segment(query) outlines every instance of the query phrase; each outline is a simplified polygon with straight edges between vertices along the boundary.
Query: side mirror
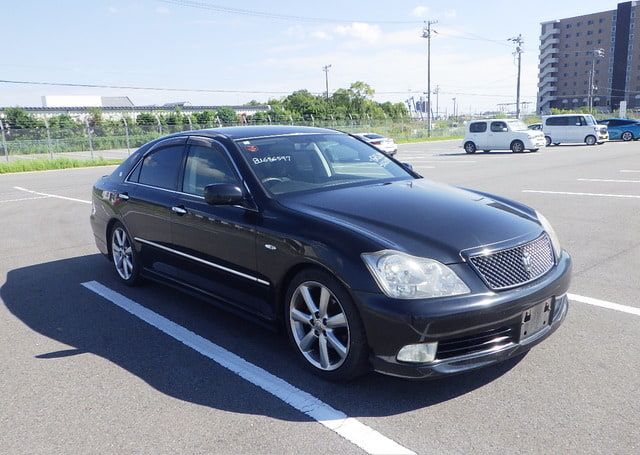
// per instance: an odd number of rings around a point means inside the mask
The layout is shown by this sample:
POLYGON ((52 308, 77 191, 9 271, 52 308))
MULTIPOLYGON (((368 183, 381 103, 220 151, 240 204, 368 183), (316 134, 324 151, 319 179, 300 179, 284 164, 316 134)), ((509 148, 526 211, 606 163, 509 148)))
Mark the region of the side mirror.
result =
POLYGON ((211 205, 239 205, 244 199, 244 192, 240 187, 234 184, 213 184, 205 186, 204 190, 204 196, 205 202, 211 205))
POLYGON ((403 162, 402 165, 407 169, 410 171, 413 171, 413 167, 410 163, 406 162, 403 162))

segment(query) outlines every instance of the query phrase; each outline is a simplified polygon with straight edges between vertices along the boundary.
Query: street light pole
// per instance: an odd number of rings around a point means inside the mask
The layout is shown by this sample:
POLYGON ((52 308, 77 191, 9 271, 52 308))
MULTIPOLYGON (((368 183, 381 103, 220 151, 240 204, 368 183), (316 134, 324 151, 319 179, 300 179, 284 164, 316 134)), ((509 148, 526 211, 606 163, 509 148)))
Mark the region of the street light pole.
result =
POLYGON ((457 118, 457 106, 456 104, 457 98, 455 97, 452 98, 453 102, 453 116, 456 120, 457 118))
POLYGON ((516 43, 516 47, 515 54, 518 60, 517 86, 516 103, 516 118, 520 118, 520 96, 521 74, 521 60, 523 51, 522 46, 524 42, 520 33, 517 37, 511 38, 508 40, 516 43))
POLYGON ((595 85, 595 64, 597 58, 604 58, 605 52, 603 48, 598 48, 592 50, 592 61, 591 70, 589 78, 589 83, 588 102, 589 112, 592 113, 593 109, 593 103, 594 93, 597 88, 595 85))
POLYGON ((325 72, 325 76, 326 96, 327 101, 329 98, 329 86, 328 77, 329 69, 330 69, 332 65, 330 63, 329 65, 325 65, 323 68, 323 71, 325 72))
POLYGON ((431 99, 431 39, 432 31, 435 33, 430 27, 438 22, 436 21, 426 21, 423 28, 422 37, 427 39, 427 106, 428 104, 427 113, 427 129, 428 137, 432 136, 431 135, 431 129, 432 127, 431 122, 432 118, 431 113, 432 108, 431 99))
POLYGON ((436 96, 436 112, 435 110, 436 115, 436 119, 439 118, 439 85, 437 85, 433 92, 436 96))

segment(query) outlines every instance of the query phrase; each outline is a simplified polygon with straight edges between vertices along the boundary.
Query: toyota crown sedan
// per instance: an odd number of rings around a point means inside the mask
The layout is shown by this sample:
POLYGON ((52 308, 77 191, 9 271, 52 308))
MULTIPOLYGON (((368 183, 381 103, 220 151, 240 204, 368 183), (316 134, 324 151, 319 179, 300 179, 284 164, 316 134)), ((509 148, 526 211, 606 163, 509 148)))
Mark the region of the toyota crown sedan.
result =
POLYGON ((552 334, 567 316, 571 261, 546 218, 523 204, 479 191, 457 188, 430 181, 358 138, 334 130, 287 126, 248 126, 185 132, 155 140, 138 149, 110 175, 102 178, 93 187, 91 223, 98 248, 110 260, 119 279, 129 286, 138 283, 143 277, 168 285, 260 322, 284 329, 300 362, 325 379, 345 381, 371 370, 416 379, 459 373, 490 365, 523 353, 552 334))

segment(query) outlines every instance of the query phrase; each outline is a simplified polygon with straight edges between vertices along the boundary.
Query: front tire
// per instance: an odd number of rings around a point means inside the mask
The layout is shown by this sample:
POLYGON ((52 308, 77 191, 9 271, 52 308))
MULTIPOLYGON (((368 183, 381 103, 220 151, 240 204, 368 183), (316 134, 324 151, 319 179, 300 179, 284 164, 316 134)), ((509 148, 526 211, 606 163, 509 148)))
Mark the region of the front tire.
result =
POLYGON ((634 136, 632 132, 628 131, 622 132, 621 139, 626 142, 634 140, 634 136))
POLYGON ((545 138, 546 146, 548 147, 552 144, 552 140, 549 136, 545 136, 545 138))
POLYGON ((290 342, 307 368, 327 380, 345 382, 364 374, 369 369, 368 358, 369 350, 363 325, 358 311, 350 296, 343 286, 331 275, 321 270, 307 269, 296 275, 290 284, 286 293, 284 321, 290 342))
POLYGON ((476 153, 477 148, 476 147, 475 143, 474 143, 470 141, 464 144, 464 149, 467 154, 472 154, 476 153))
POLYGON ((585 139, 585 144, 591 146, 595 145, 597 143, 597 139, 596 137, 592 135, 588 135, 585 139))
POLYGON ((140 279, 139 270, 139 263, 137 253, 133 244, 132 238, 122 223, 116 222, 111 230, 110 243, 111 258, 113 262, 116 273, 121 282, 127 285, 132 286, 138 283, 140 279))
POLYGON ((522 153, 524 150, 524 144, 523 142, 519 140, 516 140, 512 142, 510 147, 512 152, 515 153, 522 153))

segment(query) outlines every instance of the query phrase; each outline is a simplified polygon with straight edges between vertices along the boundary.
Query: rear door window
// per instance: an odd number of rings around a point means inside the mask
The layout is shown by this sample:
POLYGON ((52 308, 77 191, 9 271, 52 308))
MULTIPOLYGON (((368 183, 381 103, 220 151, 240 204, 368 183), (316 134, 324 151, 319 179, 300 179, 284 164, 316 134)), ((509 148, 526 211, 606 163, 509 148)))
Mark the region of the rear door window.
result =
POLYGON ((138 178, 138 183, 160 188, 172 190, 176 190, 178 182, 178 178, 182 164, 184 149, 184 145, 173 145, 154 151, 145 157, 142 162, 138 178))
POLYGON ((487 130, 487 126, 486 122, 475 122, 470 124, 469 131, 472 133, 481 133, 486 131, 487 130))

